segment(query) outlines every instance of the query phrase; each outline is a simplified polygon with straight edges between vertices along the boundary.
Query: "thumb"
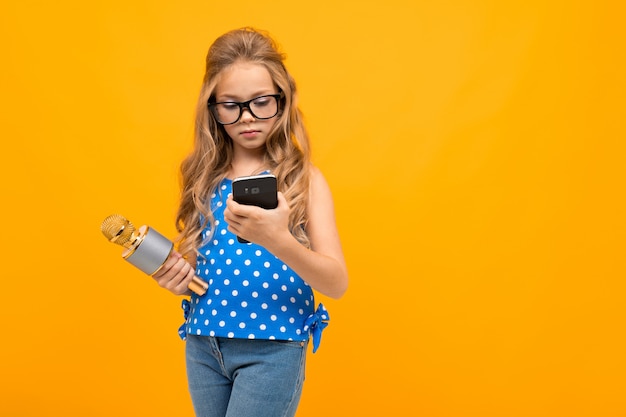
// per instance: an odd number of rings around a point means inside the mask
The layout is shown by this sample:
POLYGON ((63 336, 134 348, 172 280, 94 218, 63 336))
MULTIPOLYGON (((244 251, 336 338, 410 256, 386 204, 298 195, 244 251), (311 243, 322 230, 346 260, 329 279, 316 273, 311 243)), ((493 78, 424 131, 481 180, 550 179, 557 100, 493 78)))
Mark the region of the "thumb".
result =
POLYGON ((280 208, 284 206, 289 207, 288 203, 285 197, 282 192, 279 191, 277 192, 278 208, 280 208))

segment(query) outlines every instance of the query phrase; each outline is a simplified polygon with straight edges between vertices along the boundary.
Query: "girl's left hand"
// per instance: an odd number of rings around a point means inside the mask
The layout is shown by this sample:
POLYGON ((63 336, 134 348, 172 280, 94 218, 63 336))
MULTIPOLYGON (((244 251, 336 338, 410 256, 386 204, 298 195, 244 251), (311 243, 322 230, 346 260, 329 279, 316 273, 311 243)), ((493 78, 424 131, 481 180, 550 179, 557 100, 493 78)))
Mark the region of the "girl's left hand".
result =
POLYGON ((188 263, 182 255, 174 250, 173 250, 159 270, 154 274, 152 276, 159 285, 176 295, 189 295, 190 291, 188 287, 195 275, 195 267, 188 263))
POLYGON ((273 241, 274 242, 284 234, 290 235, 288 227, 290 208, 283 194, 278 191, 278 206, 274 209, 263 209, 256 206, 239 204, 233 200, 232 196, 228 197, 227 204, 224 213, 224 217, 228 225, 228 230, 240 237, 269 249, 273 241))

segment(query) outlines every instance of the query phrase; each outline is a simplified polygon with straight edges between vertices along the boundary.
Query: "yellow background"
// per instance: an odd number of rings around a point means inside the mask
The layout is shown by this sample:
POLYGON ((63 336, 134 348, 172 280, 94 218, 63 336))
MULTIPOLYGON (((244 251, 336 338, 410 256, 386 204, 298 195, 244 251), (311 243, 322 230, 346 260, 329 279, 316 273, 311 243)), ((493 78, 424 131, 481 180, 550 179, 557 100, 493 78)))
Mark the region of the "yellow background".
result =
POLYGON ((192 416, 185 378, 183 347, 175 332, 182 319, 180 301, 121 259, 121 248, 107 242, 98 230, 104 217, 117 211, 138 224, 148 224, 171 237, 178 196, 178 164, 190 149, 194 113, 207 46, 224 31, 249 24, 269 30, 288 55, 287 65, 297 80, 316 160, 331 184, 351 278, 350 291, 339 302, 319 297, 331 311, 331 321, 318 354, 310 355, 306 386, 298 416, 370 416, 413 415, 440 417, 559 416, 626 416, 625 266, 625 80, 623 9, 614 1, 448 1, 436 2, 246 1, 4 1, 0 7, 0 106, 2 219, 0 416, 192 416))

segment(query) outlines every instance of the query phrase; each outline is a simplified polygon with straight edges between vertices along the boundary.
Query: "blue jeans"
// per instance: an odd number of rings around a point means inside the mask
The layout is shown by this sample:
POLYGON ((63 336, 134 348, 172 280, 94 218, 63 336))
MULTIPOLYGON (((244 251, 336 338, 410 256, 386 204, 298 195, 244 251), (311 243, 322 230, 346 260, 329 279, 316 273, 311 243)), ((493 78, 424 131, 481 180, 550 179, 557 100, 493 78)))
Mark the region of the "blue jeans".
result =
POLYGON ((220 338, 188 335, 186 342, 186 363, 189 388, 195 412, 197 417, 294 417, 300 398, 304 379, 307 342, 298 342, 220 338))

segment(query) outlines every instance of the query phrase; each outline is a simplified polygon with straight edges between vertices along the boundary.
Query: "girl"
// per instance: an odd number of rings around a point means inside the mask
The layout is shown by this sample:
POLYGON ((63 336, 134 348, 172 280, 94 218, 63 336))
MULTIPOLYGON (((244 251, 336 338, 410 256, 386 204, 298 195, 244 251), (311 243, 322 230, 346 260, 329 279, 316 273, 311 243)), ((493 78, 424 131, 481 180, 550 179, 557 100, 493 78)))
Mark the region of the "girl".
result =
POLYGON ((297 103, 296 84, 283 64, 284 58, 271 38, 257 30, 246 28, 226 33, 217 39, 207 52, 206 69, 197 109, 194 149, 181 165, 182 183, 181 203, 177 216, 177 229, 180 233, 178 251, 173 253, 154 277, 159 285, 178 295, 192 295, 183 301, 186 319, 179 332, 185 338, 188 384, 197 416, 294 416, 301 394, 307 345, 311 335, 315 352, 328 315, 322 305, 315 309, 313 289, 331 298, 340 298, 347 289, 348 275, 336 226, 331 192, 322 174, 310 163, 308 138, 297 103), (231 196, 233 178, 269 172, 278 178, 278 208, 270 210, 236 203, 231 196), (189 292, 188 286, 195 274, 209 283, 209 290, 202 296, 189 292), (236 235, 250 242, 239 244, 236 235))

